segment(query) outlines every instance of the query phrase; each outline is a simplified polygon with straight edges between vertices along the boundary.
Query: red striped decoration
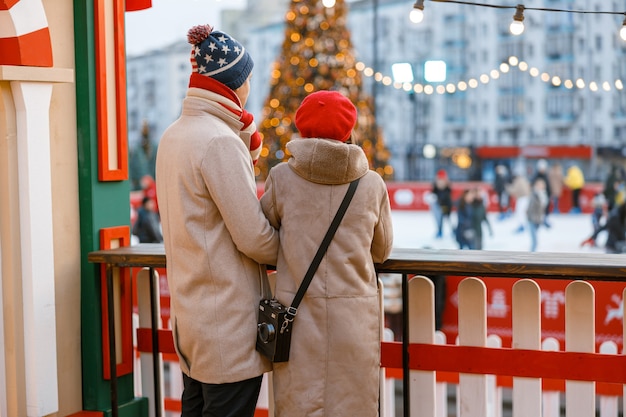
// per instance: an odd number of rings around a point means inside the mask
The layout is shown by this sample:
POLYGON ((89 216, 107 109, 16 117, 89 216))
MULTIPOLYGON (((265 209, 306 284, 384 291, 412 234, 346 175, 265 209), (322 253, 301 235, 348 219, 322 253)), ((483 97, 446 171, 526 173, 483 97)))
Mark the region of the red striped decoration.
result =
POLYGON ((126 0, 126 10, 127 12, 147 9, 152 7, 152 1, 150 0, 126 0))
MULTIPOLYGON (((53 59, 52 48, 49 29, 45 21, 45 27, 35 30, 31 32, 7 37, 0 37, 0 65, 51 67, 53 66, 53 59)), ((20 0, 0 0, 0 12, 9 13, 12 7, 18 4, 20 0)), ((41 1, 37 5, 41 10, 31 12, 34 14, 45 15, 41 1)), ((18 16, 19 19, 27 18, 31 13, 21 13, 18 16)), ((13 22, 15 27, 21 22, 13 22)))
POLYGON ((0 0, 0 10, 8 10, 13 6, 19 2, 21 0, 0 0))

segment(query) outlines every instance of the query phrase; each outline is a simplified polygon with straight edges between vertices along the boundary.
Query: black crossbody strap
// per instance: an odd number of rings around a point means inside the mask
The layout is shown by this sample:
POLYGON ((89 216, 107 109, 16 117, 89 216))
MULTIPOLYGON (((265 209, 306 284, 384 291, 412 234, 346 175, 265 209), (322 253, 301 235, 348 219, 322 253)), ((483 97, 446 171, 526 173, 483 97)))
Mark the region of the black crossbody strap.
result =
POLYGON ((287 314, 292 321, 295 316, 299 305, 329 245, 332 240, 337 229, 342 220, 356 190, 360 178, 351 182, 344 198, 320 246, 310 266, 307 271, 303 280, 290 307, 287 310, 287 314))

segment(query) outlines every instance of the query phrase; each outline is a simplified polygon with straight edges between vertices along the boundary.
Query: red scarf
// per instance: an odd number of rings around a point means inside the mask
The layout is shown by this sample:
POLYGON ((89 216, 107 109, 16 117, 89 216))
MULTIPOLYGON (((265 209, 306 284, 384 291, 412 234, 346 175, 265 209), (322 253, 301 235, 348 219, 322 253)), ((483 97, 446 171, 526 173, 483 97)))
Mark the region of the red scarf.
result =
MULTIPOLYGON (((252 114, 240 107, 233 108, 222 103, 219 103, 226 109, 235 115, 244 124, 242 131, 250 133, 250 143, 249 147, 254 165, 258 160, 262 145, 262 139, 256 128, 252 114)), ((209 77, 204 76, 197 73, 192 73, 190 77, 189 88, 200 88, 220 95, 230 100, 235 103, 240 103, 239 98, 234 91, 225 85, 209 77)))

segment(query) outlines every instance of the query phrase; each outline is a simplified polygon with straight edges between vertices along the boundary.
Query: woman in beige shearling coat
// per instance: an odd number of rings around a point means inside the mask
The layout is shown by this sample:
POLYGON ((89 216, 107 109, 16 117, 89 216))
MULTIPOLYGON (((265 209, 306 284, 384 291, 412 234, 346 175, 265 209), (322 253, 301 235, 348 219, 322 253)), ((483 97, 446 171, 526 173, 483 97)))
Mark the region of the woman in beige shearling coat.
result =
MULTIPOLYGON (((276 417, 297 417, 348 416, 371 417, 378 415, 380 350, 380 313, 375 263, 383 262, 390 254, 393 239, 391 214, 386 186, 378 174, 369 170, 368 161, 362 149, 356 145, 342 142, 340 135, 337 140, 315 138, 295 139, 286 145, 292 156, 288 162, 280 164, 270 171, 261 201, 263 209, 273 226, 279 230, 280 242, 277 264, 276 299, 289 306, 352 180, 361 178, 354 197, 301 303, 294 321, 289 362, 274 363, 274 389, 276 417)), ((351 130, 354 125, 350 120, 340 122, 338 127, 351 130)), ((313 134, 300 126, 296 115, 296 124, 301 132, 313 134)), ((327 126, 330 120, 322 114, 327 126)))

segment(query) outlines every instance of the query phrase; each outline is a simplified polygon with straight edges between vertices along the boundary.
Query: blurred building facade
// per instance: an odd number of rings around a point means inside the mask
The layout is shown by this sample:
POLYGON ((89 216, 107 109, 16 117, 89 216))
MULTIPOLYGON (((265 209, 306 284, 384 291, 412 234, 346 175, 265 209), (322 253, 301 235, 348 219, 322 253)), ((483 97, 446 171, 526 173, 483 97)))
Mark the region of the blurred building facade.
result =
POLYGON ((185 39, 157 50, 150 51, 140 55, 127 57, 127 94, 129 147, 133 149, 141 143, 142 131, 146 123, 152 140, 158 141, 163 132, 180 114, 182 100, 185 96, 188 86, 191 69, 190 58, 191 47, 185 39))
MULTIPOLYGON (((356 56, 364 65, 386 77, 387 84, 364 76, 364 85, 375 96, 377 121, 384 131, 386 142, 390 149, 397 180, 430 180, 438 168, 446 168, 453 179, 490 181, 495 164, 503 163, 514 169, 520 165, 529 167, 539 158, 580 165, 591 180, 604 177, 607 160, 620 162, 626 154, 626 92, 618 88, 617 80, 626 80, 626 42, 618 38, 623 16, 605 14, 561 13, 538 10, 525 10, 525 32, 520 36, 512 36, 508 30, 515 10, 425 1, 424 22, 413 24, 408 17, 414 2, 410 0, 350 0, 349 26, 356 56), (390 83, 394 63, 410 63, 413 69, 414 83, 444 90, 430 94, 405 90, 390 83), (445 82, 429 83, 425 81, 424 64, 433 60, 445 61, 447 69, 445 82), (584 88, 565 86, 566 80, 583 80, 584 88), (510 56, 530 66, 525 70, 511 64, 510 56), (470 84, 473 79, 478 85, 463 90, 463 83, 470 84), (424 155, 424 146, 436 153, 424 155)), ((142 120, 147 118, 158 138, 164 128, 177 117, 189 74, 189 46, 183 42, 161 51, 128 58, 129 120, 130 139, 138 138, 142 120)), ((246 9, 224 12, 221 28, 239 39, 252 54, 255 64, 248 107, 258 120, 262 117, 262 105, 268 93, 270 72, 284 39, 284 15, 290 0, 249 1, 246 9)), ((573 10, 624 12, 626 0, 528 0, 525 7, 573 10)))

